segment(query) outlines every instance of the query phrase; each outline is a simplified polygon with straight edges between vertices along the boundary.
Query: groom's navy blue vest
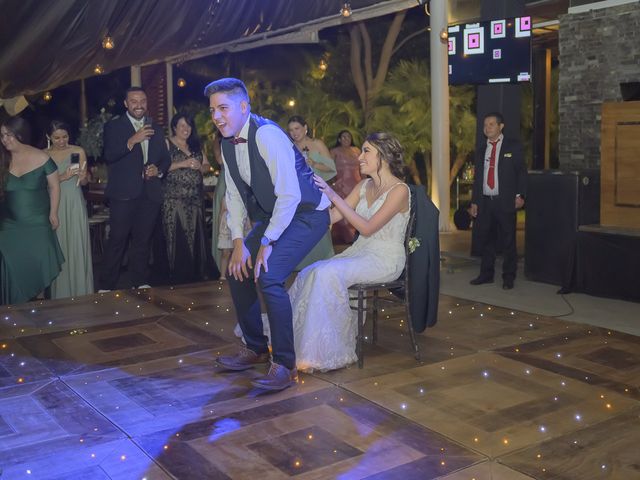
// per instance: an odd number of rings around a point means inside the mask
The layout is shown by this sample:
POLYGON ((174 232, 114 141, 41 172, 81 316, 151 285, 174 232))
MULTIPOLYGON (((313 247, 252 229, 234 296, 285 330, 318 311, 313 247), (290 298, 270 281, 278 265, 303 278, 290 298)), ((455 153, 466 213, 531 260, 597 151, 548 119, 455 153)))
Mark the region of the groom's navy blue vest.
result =
MULTIPOLYGON (((247 142, 251 175, 250 185, 246 184, 240 175, 235 154, 235 146, 227 139, 223 139, 221 145, 230 175, 234 182, 246 207, 251 222, 266 221, 270 218, 274 208, 276 197, 272 180, 266 162, 260 154, 256 141, 256 131, 263 125, 273 125, 280 128, 276 123, 254 114, 250 114, 247 142)), ((313 180, 313 171, 307 164, 303 156, 292 143, 290 147, 294 150, 296 171, 301 194, 301 200, 296 211, 316 209, 321 199, 321 193, 313 180)))

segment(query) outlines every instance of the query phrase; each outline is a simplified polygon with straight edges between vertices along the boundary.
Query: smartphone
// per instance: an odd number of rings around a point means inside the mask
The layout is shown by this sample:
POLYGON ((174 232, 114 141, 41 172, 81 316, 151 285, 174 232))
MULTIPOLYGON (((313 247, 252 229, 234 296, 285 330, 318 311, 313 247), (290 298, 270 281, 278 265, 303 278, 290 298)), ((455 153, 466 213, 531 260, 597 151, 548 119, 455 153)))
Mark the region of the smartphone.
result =
POLYGON ((78 170, 80 167, 79 163, 80 161, 80 157, 79 153, 72 153, 70 159, 70 168, 73 170, 78 170))

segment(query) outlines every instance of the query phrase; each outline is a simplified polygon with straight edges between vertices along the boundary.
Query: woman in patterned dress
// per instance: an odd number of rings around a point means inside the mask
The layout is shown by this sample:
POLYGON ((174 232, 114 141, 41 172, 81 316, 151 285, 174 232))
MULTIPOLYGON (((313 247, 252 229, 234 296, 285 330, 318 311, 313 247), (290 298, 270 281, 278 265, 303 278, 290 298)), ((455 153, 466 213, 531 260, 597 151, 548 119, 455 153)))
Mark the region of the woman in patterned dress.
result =
POLYGON ((171 123, 171 135, 167 141, 172 163, 165 181, 165 189, 162 210, 162 221, 167 250, 169 277, 172 284, 193 282, 218 277, 219 273, 212 260, 206 243, 204 223, 203 200, 203 172, 209 171, 210 165, 201 147, 193 119, 182 113, 173 116, 171 123))

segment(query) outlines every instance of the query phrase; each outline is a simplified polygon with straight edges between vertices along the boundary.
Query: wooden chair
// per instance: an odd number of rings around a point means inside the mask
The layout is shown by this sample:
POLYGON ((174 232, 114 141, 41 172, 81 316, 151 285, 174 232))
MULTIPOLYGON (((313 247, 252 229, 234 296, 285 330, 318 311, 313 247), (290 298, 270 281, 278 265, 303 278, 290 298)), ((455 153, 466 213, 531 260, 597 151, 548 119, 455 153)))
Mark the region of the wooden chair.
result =
POLYGON ((356 347, 356 352, 358 359, 358 367, 363 369, 363 352, 365 312, 368 310, 364 300, 371 300, 372 344, 376 344, 378 335, 378 310, 380 302, 398 303, 404 305, 406 314, 406 321, 413 350, 416 360, 420 360, 420 353, 412 323, 408 296, 409 288, 409 260, 410 256, 409 247, 409 242, 415 229, 415 213, 412 208, 405 236, 405 246, 406 258, 405 267, 399 278, 395 281, 383 283, 361 283, 351 286, 349 290, 356 296, 349 297, 357 302, 357 306, 350 307, 358 312, 358 325, 356 347), (386 297, 379 297, 379 290, 389 290, 394 295, 386 297))

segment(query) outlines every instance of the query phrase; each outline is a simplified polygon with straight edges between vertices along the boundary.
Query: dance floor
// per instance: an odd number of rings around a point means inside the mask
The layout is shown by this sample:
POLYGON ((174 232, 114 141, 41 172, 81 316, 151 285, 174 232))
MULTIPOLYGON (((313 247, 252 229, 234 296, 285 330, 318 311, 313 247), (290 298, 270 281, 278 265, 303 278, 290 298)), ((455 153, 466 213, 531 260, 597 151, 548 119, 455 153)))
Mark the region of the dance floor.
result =
POLYGON ((130 290, 66 300, 29 304, 0 310, 0 479, 304 479, 564 479, 640 479, 640 337, 444 296, 440 299, 439 325, 418 336, 423 359, 419 363, 412 357, 401 308, 385 311, 377 346, 366 346, 364 369, 353 367, 326 373, 301 374, 299 385, 279 393, 267 393, 251 388, 250 379, 261 372, 228 373, 214 365, 216 355, 235 350, 234 315, 228 290, 222 281, 170 289, 130 290))

